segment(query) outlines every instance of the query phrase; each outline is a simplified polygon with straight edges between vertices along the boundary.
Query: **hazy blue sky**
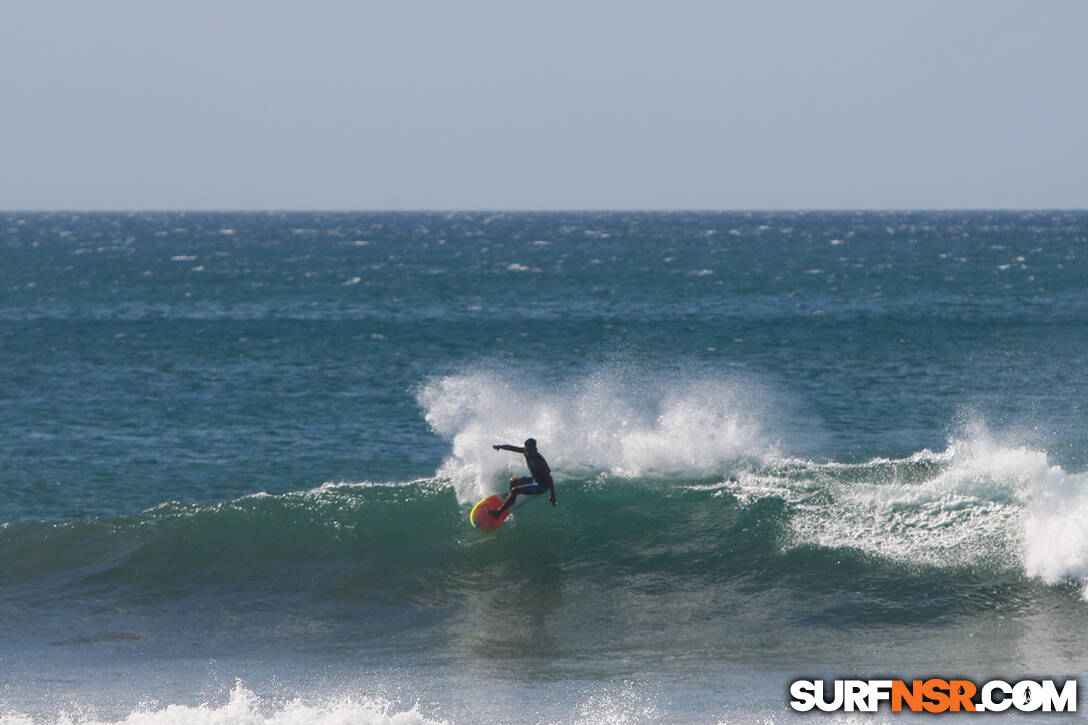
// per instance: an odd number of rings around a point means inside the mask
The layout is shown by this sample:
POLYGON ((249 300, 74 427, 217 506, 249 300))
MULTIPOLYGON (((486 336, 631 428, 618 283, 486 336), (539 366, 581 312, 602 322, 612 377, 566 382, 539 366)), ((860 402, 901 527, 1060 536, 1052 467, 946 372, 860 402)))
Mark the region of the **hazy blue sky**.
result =
POLYGON ((1088 2, 929 1, 579 2, 496 0, 353 2, 203 2, 32 2, 0 1, 0 209, 483 209, 1084 208, 1088 200, 1088 2))

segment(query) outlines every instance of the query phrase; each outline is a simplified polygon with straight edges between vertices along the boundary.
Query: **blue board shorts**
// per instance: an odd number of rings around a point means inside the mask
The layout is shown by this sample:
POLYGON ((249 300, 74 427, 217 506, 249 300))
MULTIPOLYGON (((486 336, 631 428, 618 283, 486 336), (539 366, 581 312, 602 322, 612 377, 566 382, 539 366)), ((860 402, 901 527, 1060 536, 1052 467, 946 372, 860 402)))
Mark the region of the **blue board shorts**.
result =
POLYGON ((551 488, 535 482, 531 477, 525 476, 520 479, 520 483, 516 484, 518 489, 518 494, 531 495, 539 495, 548 492, 551 488))

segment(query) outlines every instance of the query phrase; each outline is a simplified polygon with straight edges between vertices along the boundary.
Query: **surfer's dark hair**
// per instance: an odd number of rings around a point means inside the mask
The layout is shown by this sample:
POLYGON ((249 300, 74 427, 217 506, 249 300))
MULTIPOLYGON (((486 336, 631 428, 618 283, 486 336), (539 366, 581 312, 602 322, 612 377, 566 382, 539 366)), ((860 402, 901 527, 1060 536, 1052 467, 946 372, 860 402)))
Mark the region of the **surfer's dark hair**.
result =
POLYGON ((531 450, 535 450, 537 446, 537 441, 533 438, 529 438, 524 441, 524 447, 531 450))

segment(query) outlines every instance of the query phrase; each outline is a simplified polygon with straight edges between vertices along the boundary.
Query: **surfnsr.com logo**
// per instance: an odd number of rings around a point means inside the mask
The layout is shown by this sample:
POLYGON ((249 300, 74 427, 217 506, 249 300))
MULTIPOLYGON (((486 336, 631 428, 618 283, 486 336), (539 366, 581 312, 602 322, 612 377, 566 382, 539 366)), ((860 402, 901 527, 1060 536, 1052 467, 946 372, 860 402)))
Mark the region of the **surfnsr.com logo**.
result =
POLYGON ((1077 712, 1077 680, 1071 679, 1058 684, 1053 680, 1024 680, 1013 683, 994 679, 979 685, 969 680, 931 678, 926 680, 834 680, 831 684, 821 680, 796 680, 790 685, 791 708, 798 712, 818 711, 876 712, 885 702, 893 712, 907 711, 933 713, 958 712, 1002 712, 1010 710, 1025 712, 1077 712))

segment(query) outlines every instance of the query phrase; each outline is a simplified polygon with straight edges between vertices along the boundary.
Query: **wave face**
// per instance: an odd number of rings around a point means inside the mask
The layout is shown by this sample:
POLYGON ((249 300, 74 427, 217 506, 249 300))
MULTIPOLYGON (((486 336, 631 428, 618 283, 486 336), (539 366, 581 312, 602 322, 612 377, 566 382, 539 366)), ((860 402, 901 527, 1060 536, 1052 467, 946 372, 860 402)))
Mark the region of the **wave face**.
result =
MULTIPOLYGON (((729 639, 753 637, 773 619, 778 630, 833 624, 839 627, 896 626, 1021 605, 1035 597, 1083 591, 1088 578, 1088 476, 1063 472, 1038 451, 1002 444, 980 431, 973 438, 952 441, 945 451, 851 464, 741 456, 728 469, 702 478, 604 472, 581 478, 556 465, 560 507, 533 500, 519 507, 510 523, 491 536, 468 528, 460 481, 445 477, 400 484, 329 484, 307 492, 249 496, 217 505, 164 504, 132 517, 56 523, 9 523, 0 528, 0 556, 7 562, 0 585, 0 620, 20 622, 19 631, 3 630, 14 640, 65 621, 64 641, 125 637, 171 645, 170 631, 198 625, 201 636, 253 643, 273 632, 298 647, 324 647, 346 638, 379 647, 481 646, 509 652, 535 649, 544 631, 560 651, 614 647, 619 651, 700 651, 729 639), (471 631, 474 616, 505 619, 503 612, 530 623, 560 617, 565 627, 519 630, 513 636, 471 631), (260 619, 247 627, 245 617, 259 613, 260 619)), ((604 465, 585 460, 573 469, 604 465)))

